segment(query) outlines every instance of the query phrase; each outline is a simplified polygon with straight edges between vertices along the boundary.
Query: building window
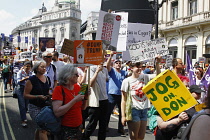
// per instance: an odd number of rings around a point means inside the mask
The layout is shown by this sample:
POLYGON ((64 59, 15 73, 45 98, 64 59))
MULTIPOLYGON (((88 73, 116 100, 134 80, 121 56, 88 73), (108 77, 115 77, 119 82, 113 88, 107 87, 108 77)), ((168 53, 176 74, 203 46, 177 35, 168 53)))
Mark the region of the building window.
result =
POLYGON ((189 0, 189 14, 192 15, 197 13, 197 0, 189 0))
POLYGON ((61 33, 61 42, 64 38, 64 28, 62 28, 60 29, 61 33))
POLYGON ((43 32, 45 33, 45 37, 48 37, 49 36, 49 32, 50 31, 46 30, 43 32))
POLYGON ((174 1, 176 2, 172 2, 172 20, 174 20, 178 18, 178 1, 174 1))
POLYGON ((53 38, 56 38, 56 29, 52 29, 53 38))

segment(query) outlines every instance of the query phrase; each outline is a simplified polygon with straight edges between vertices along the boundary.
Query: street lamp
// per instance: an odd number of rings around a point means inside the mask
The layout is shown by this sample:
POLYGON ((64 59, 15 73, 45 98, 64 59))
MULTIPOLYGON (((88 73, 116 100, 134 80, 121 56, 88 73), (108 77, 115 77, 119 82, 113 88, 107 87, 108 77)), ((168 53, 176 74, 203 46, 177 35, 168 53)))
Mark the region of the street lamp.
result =
POLYGON ((160 9, 165 1, 166 3, 166 0, 162 0, 162 1, 159 5, 159 0, 148 0, 153 9, 154 9, 155 13, 155 39, 158 38, 158 28, 159 20, 158 22, 159 11, 159 7, 160 9))

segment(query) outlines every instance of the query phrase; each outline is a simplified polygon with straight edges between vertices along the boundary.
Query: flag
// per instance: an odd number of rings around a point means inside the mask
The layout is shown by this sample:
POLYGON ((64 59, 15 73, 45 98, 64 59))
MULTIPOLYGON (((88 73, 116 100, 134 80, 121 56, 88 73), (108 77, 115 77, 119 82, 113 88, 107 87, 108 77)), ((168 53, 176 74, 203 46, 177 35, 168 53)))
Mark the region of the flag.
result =
POLYGON ((196 85, 195 77, 194 72, 193 70, 191 61, 189 56, 187 52, 186 53, 186 66, 187 64, 186 71, 188 72, 189 82, 189 86, 194 85, 196 85))
POLYGON ((25 37, 25 43, 28 43, 28 37, 25 37))
POLYGON ((35 44, 35 39, 36 38, 32 37, 32 44, 35 44))
POLYGON ((18 42, 21 42, 21 38, 22 37, 18 36, 17 37, 18 42))
POLYGON ((207 92, 208 88, 210 81, 210 66, 208 66, 208 67, 200 82, 201 86, 202 85, 207 92))
POLYGON ((9 42, 13 42, 13 35, 9 35, 9 42))
POLYGON ((3 42, 5 39, 5 34, 3 33, 1 33, 2 39, 3 42))

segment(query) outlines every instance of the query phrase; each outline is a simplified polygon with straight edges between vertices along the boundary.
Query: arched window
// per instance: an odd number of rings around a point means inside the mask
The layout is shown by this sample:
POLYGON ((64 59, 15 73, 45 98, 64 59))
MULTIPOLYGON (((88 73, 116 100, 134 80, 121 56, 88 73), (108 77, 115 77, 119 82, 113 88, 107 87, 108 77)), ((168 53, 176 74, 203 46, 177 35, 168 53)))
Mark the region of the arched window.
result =
POLYGON ((185 53, 187 50, 187 52, 190 57, 191 60, 192 58, 192 63, 194 64, 196 60, 197 54, 197 39, 193 36, 191 36, 187 38, 185 42, 185 53))
POLYGON ((49 31, 47 29, 44 31, 45 37, 47 37, 49 36, 49 31))
POLYGON ((177 56, 177 52, 178 48, 177 50, 178 43, 176 39, 172 38, 169 42, 168 46, 169 52, 173 57, 174 58, 178 57, 177 56))

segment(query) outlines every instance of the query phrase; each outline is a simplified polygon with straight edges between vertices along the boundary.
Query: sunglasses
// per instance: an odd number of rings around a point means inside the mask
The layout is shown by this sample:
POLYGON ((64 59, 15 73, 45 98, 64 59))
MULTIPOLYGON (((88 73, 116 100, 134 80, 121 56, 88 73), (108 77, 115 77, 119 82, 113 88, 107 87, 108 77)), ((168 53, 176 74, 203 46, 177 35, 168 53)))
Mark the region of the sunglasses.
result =
POLYGON ((78 73, 74 75, 77 77, 79 77, 78 73))
POLYGON ((52 58, 52 56, 43 56, 46 58, 52 58))

